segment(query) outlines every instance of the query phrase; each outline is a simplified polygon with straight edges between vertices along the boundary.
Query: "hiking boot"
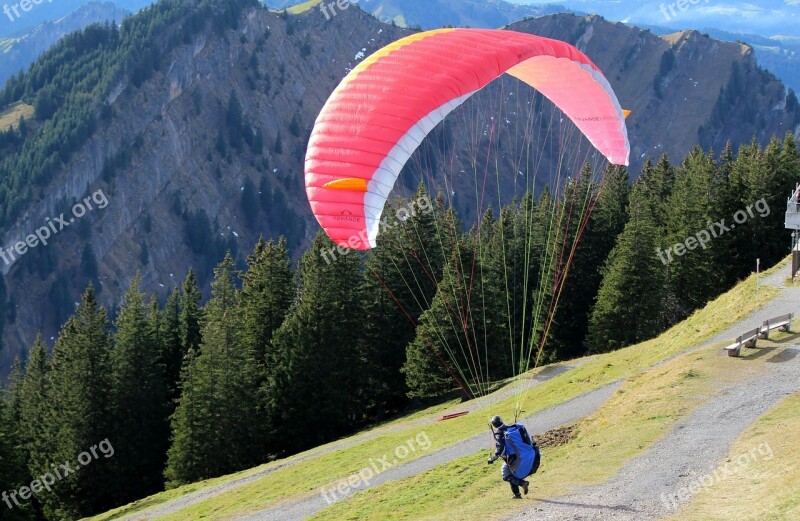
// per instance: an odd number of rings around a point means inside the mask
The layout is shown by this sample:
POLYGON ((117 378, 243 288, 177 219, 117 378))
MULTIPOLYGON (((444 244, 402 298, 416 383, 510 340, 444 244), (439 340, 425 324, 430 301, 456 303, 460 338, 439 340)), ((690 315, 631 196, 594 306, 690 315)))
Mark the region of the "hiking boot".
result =
POLYGON ((528 494, 529 486, 529 482, 527 481, 522 481, 521 486, 524 494, 526 495, 528 494))
POLYGON ((513 499, 522 499, 522 495, 518 494, 520 493, 515 493, 517 494, 514 494, 513 499))

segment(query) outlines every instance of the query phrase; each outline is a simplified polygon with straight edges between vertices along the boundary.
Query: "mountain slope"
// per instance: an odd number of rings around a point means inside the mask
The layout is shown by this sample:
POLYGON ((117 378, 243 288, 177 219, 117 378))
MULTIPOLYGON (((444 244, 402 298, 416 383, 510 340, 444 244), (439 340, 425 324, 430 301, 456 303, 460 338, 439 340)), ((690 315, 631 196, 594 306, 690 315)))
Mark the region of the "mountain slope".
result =
MULTIPOLYGON (((315 8, 295 17, 252 6, 244 9, 231 29, 208 23, 193 29, 191 16, 183 17, 151 40, 148 47, 137 54, 158 56, 155 69, 147 73, 127 63, 108 64, 122 71, 97 106, 96 128, 43 187, 32 183, 19 192, 26 202, 14 223, 0 230, 0 243, 5 247, 19 242, 67 207, 102 189, 109 206, 82 219, 79 226, 65 229, 44 248, 36 248, 12 264, 0 263, 14 311, 14 321, 6 325, 0 368, 8 368, 14 356, 27 350, 38 330, 52 338, 87 280, 101 285, 100 299, 112 308, 136 271, 142 271, 143 290, 163 295, 181 280, 189 264, 195 267, 203 284, 227 249, 240 258, 251 249, 259 234, 288 236, 296 257, 317 228, 305 198, 302 177, 306 139, 318 111, 343 76, 365 56, 412 31, 383 24, 354 6, 329 20, 315 8)), ((624 106, 634 111, 628 122, 633 150, 632 178, 643 158, 668 152, 678 162, 695 142, 720 150, 727 139, 747 143, 754 134, 763 141, 800 123, 800 112, 778 81, 757 69, 747 46, 714 41, 691 31, 664 38, 595 17, 553 15, 514 24, 513 29, 574 42, 604 70, 624 106)), ((477 103, 500 99, 500 92, 518 91, 522 100, 534 98, 513 79, 504 79, 477 95, 477 103)), ((506 201, 516 194, 511 176, 499 188, 506 201)), ((472 178, 458 178, 453 190, 469 195, 472 178)), ((555 170, 546 150, 536 159, 544 172, 555 170)), ((36 131, 47 123, 33 121, 28 124, 36 131)), ((511 169, 507 158, 501 157, 503 172, 511 169)), ((468 223, 475 216, 465 211, 462 215, 468 223)), ((461 210, 471 206, 466 195, 461 210)))
MULTIPOLYGON (((27 11, 18 7, 19 18, 10 8, 15 5, 19 6, 20 2, 3 2, 3 5, 8 5, 11 14, 0 12, 0 39, 20 37, 31 32, 42 23, 52 23, 77 11, 83 6, 90 4, 97 4, 99 0, 60 0, 46 2, 32 3, 27 11)), ((133 12, 152 4, 153 0, 125 0, 120 2, 115 2, 117 9, 126 10, 133 12)))
MULTIPOLYGON (((597 14, 612 20, 653 30, 656 34, 665 34, 680 30, 692 29, 711 34, 713 38, 729 41, 743 41, 755 47, 758 63, 775 74, 785 83, 796 91, 800 91, 800 80, 798 76, 796 50, 787 49, 781 44, 782 40, 800 37, 800 6, 797 2, 774 0, 756 3, 724 0, 711 2, 688 2, 683 4, 658 0, 623 0, 614 2, 591 0, 565 0, 562 4, 572 9, 597 14)), ((510 0, 518 4, 527 4, 525 0, 510 0)))
POLYGON ((594 60, 609 79, 623 105, 634 112, 627 122, 632 145, 633 172, 635 177, 637 162, 646 156, 655 157, 665 152, 672 158, 680 158, 694 144, 721 150, 728 139, 736 143, 747 142, 754 134, 762 141, 772 132, 795 129, 800 121, 796 100, 775 77, 757 67, 751 49, 744 45, 713 40, 695 31, 687 31, 659 37, 647 31, 607 22, 596 15, 584 18, 554 15, 515 24, 514 28, 573 43, 594 60), (770 129, 758 130, 761 125, 773 117, 770 129), (766 113, 754 109, 757 105, 768 109, 766 113))
POLYGON ((744 41, 753 46, 759 65, 776 74, 785 84, 796 92, 800 92, 800 36, 790 37, 775 36, 767 38, 756 35, 737 33, 732 33, 715 29, 703 30, 714 38, 729 41, 744 41))
POLYGON ((112 20, 118 23, 131 12, 120 8, 110 2, 93 2, 82 6, 75 11, 54 22, 44 22, 27 34, 11 38, 0 39, 0 86, 4 85, 9 78, 30 65, 40 55, 64 36, 92 24, 112 20))

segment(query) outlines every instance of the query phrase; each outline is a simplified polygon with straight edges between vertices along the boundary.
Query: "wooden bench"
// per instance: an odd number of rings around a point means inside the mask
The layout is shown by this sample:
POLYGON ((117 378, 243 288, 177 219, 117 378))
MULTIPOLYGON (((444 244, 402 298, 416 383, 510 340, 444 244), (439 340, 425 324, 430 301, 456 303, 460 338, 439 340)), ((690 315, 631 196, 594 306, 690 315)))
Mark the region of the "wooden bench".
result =
POLYGON ((761 332, 762 327, 758 327, 739 336, 735 342, 723 348, 727 351, 728 356, 733 357, 739 357, 742 346, 749 347, 756 347, 757 341, 761 332))
POLYGON ((760 338, 768 339, 770 330, 775 329, 780 329, 787 332, 790 330, 793 317, 793 312, 788 314, 784 315, 764 321, 761 328, 760 334, 760 338))

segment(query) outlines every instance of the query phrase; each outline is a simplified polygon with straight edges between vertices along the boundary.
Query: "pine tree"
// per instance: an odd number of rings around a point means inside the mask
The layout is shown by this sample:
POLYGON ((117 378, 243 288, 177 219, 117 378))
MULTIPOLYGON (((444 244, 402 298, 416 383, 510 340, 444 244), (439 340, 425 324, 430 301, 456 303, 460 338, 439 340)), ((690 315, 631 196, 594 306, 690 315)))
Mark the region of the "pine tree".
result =
POLYGON ((546 321, 554 298, 554 288, 560 255, 558 248, 562 240, 562 228, 560 224, 564 214, 546 186, 535 204, 531 193, 525 196, 516 209, 515 223, 517 242, 514 252, 518 275, 515 281, 513 294, 514 324, 514 341, 517 367, 514 374, 520 374, 531 368, 539 356, 538 349, 542 347, 543 355, 540 362, 554 359, 553 350, 545 350, 546 345, 544 337, 546 321))
MULTIPOLYGON (((506 269, 503 252, 504 245, 503 224, 495 218, 493 208, 488 208, 477 226, 473 227, 470 233, 471 254, 473 261, 467 268, 471 275, 469 307, 469 314, 472 325, 474 349, 477 355, 474 363, 482 374, 479 381, 486 386, 492 381, 514 375, 515 371, 512 353, 513 346, 509 332, 508 322, 509 314, 506 275, 506 269)), ((501 210, 501 219, 505 218, 501 210)))
POLYGON ((332 242, 320 231, 309 251, 302 258, 299 270, 300 289, 298 298, 286 319, 273 336, 273 345, 279 362, 269 383, 267 396, 270 400, 270 416, 277 426, 302 423, 309 414, 313 414, 315 428, 297 430, 290 445, 282 445, 283 451, 293 451, 319 444, 352 430, 355 421, 362 417, 361 404, 357 398, 362 392, 363 360, 358 341, 363 316, 358 288, 360 279, 358 255, 354 254, 339 257, 335 262, 325 263, 319 252, 332 246, 332 242))
POLYGON ((296 137, 300 137, 301 133, 300 121, 297 112, 293 116, 289 126, 290 133, 296 137))
MULTIPOLYGON (((529 236, 520 237, 518 233, 522 231, 520 220, 530 222, 531 213, 527 219, 523 213, 523 208, 532 212, 536 209, 532 198, 526 198, 522 204, 515 202, 501 210, 499 219, 494 221, 492 216, 491 230, 486 231, 490 221, 486 216, 483 220, 481 238, 485 244, 482 248, 480 263, 483 282, 483 298, 488 304, 487 327, 491 326, 495 330, 488 336, 495 346, 492 352, 494 372, 502 376, 515 375, 521 368, 520 357, 523 350, 522 323, 523 308, 519 305, 526 296, 525 277, 538 271, 539 258, 535 255, 526 255, 526 246, 529 236)), ((527 295, 532 293, 529 289, 527 295)))
POLYGON ((195 350, 199 347, 201 339, 200 325, 203 314, 199 304, 203 297, 198 288, 194 270, 190 269, 183 283, 180 298, 180 329, 182 348, 183 352, 187 352, 191 350, 195 350))
POLYGON ((361 289, 365 320, 361 337, 368 367, 367 373, 369 393, 364 397, 379 419, 389 409, 396 410, 407 401, 405 379, 400 370, 406 360, 406 346, 415 338, 415 323, 430 304, 436 292, 436 285, 443 268, 442 255, 436 220, 440 214, 422 183, 411 201, 399 201, 386 207, 385 213, 390 216, 400 208, 410 208, 413 201, 419 209, 405 221, 381 231, 378 237, 379 247, 370 251, 366 260, 361 289))
MULTIPOLYGON (((603 263, 612 249, 617 236, 622 232, 625 224, 629 190, 627 171, 623 168, 609 166, 604 174, 604 179, 596 186, 588 187, 584 186, 590 179, 591 172, 584 168, 578 193, 586 195, 586 212, 588 216, 585 227, 575 247, 575 253, 559 300, 553 327, 549 336, 548 344, 555 352, 555 358, 561 360, 573 358, 581 355, 585 352, 584 344, 588 330, 589 319, 593 302, 587 295, 596 296, 602 279, 602 269, 603 263)), ((568 246, 579 229, 580 221, 576 218, 569 235, 568 246)), ((581 212, 579 199, 574 204, 576 213, 581 212)))
POLYGON ((257 156, 261 156, 264 151, 264 137, 263 132, 261 127, 257 127, 255 134, 252 141, 251 150, 252 153, 257 156))
POLYGON ((295 293, 295 286, 285 238, 281 237, 278 242, 259 240, 252 255, 248 257, 248 271, 244 274, 240 300, 241 338, 246 355, 245 373, 252 398, 249 402, 251 407, 246 423, 251 435, 250 444, 255 448, 254 453, 263 455, 271 451, 270 421, 268 417, 267 382, 278 362, 272 344, 273 334, 285 319, 295 293))
POLYGON ((161 345, 165 379, 167 385, 168 399, 170 405, 170 411, 174 411, 174 403, 179 396, 179 384, 181 368, 187 352, 182 341, 181 328, 181 311, 180 307, 181 293, 180 289, 175 288, 168 297, 163 311, 161 315, 161 345))
MULTIPOLYGON (((443 291, 436 294, 430 308, 423 313, 417 326, 414 340, 408 344, 406 351, 406 361, 402 368, 410 398, 423 398, 439 396, 454 388, 460 388, 463 397, 470 397, 471 380, 464 375, 457 375, 458 369, 453 358, 448 353, 449 346, 457 346, 459 341, 458 330, 452 327, 452 322, 446 318, 451 316, 451 311, 448 306, 448 300, 443 291)), ((449 280, 453 276, 446 270, 446 276, 449 280)))
POLYGON ((672 191, 675 181, 675 170, 666 154, 664 154, 654 166, 649 158, 643 167, 642 172, 637 182, 641 181, 643 184, 641 189, 649 194, 648 200, 654 215, 656 225, 662 228, 666 227, 668 219, 668 205, 666 204, 672 191))
POLYGON ((623 231, 627 218, 627 209, 630 193, 629 179, 627 170, 621 167, 609 166, 604 175, 604 181, 591 215, 587 233, 591 239, 591 245, 596 249, 593 253, 595 271, 599 276, 602 266, 602 262, 613 248, 619 234, 623 231))
POLYGON ((699 147, 695 147, 676 171, 672 191, 667 200, 667 220, 664 234, 667 247, 671 247, 670 253, 664 253, 667 277, 666 282, 668 294, 665 304, 665 313, 670 324, 685 319, 694 310, 701 307, 721 290, 714 276, 713 250, 716 246, 708 226, 714 213, 711 195, 717 170, 713 157, 705 154, 699 147))
POLYGON ((117 498, 122 504, 152 494, 160 489, 169 433, 167 419, 167 387, 160 362, 161 354, 157 334, 158 316, 152 317, 152 307, 148 307, 140 290, 141 279, 138 273, 131 282, 128 290, 124 297, 116 324, 115 342, 111 354, 111 391, 114 425, 114 442, 117 453, 114 461, 117 498))
MULTIPOLYGON (((112 430, 110 394, 110 348, 109 325, 106 310, 97 303, 93 287, 89 285, 75 314, 64 326, 54 347, 51 365, 48 402, 52 410, 47 426, 48 437, 46 454, 41 454, 41 464, 31 467, 31 475, 41 475, 52 470, 50 464, 54 462, 76 462, 76 457, 107 439, 113 448, 114 440, 107 438, 112 430)), ((79 518, 106 510, 111 506, 118 491, 115 488, 111 462, 102 455, 86 467, 56 483, 53 493, 40 496, 47 518, 79 518)))
POLYGON ((653 337, 663 329, 662 315, 664 287, 663 266, 656 253, 659 229, 656 223, 655 210, 658 194, 651 191, 652 185, 647 183, 653 179, 641 178, 634 185, 630 198, 629 219, 604 267, 603 278, 591 316, 587 344, 593 352, 605 352, 653 337), (637 302, 632 306, 630 295, 637 295, 637 302))
POLYGON ((98 289, 95 292, 100 293, 100 288, 98 284, 99 278, 99 271, 96 258, 94 252, 90 243, 86 243, 82 251, 80 267, 81 267, 81 272, 87 284, 91 284, 98 289))
MULTIPOLYGON (((451 240, 452 248, 430 307, 420 317, 414 340, 407 346, 405 363, 402 370, 405 375, 410 397, 421 398, 438 396, 454 388, 461 388, 462 397, 467 398, 482 394, 491 379, 488 369, 487 354, 492 348, 486 345, 487 340, 484 319, 479 261, 476 257, 478 236, 475 232, 465 236, 460 236, 460 227, 452 211, 448 210, 445 216, 446 228, 459 232, 451 240)), ((491 233, 494 219, 490 216, 484 216, 487 233, 491 233)))
POLYGON ((48 428, 51 417, 54 413, 49 399, 49 362, 46 348, 39 334, 29 353, 25 371, 19 384, 19 424, 18 428, 20 447, 32 472, 41 468, 45 468, 52 462, 47 459, 52 452, 54 439, 48 428))
MULTIPOLYGON (((730 203, 730 214, 722 216, 728 229, 725 233, 731 235, 730 245, 732 257, 730 262, 735 274, 735 279, 740 279, 755 271, 757 257, 761 258, 764 266, 769 264, 765 256, 767 246, 772 242, 772 234, 767 223, 753 211, 754 217, 750 218, 746 210, 748 206, 754 207, 755 203, 763 198, 767 201, 771 199, 773 203, 769 208, 773 213, 777 210, 779 223, 783 224, 781 215, 784 211, 785 199, 793 186, 778 187, 773 181, 774 173, 769 171, 768 161, 758 141, 754 139, 751 143, 740 147, 733 165, 731 174, 732 184, 739 189, 733 194, 730 203), (735 219, 742 216, 746 216, 746 222, 736 223, 735 219), (776 199, 778 205, 775 211, 776 199)), ((771 157, 777 155, 777 150, 770 150, 771 157)))
MULTIPOLYGON (((714 223, 724 222, 729 225, 732 217, 739 208, 744 188, 743 180, 734 173, 735 161, 732 145, 729 141, 717 161, 717 172, 712 193, 712 224, 716 233, 717 229, 714 223)), ((712 252, 714 266, 722 281, 722 288, 731 287, 744 273, 748 262, 745 258, 745 252, 736 246, 742 239, 744 228, 733 229, 714 239, 715 243, 712 252)))
POLYGON ((166 474, 169 486, 210 478, 246 468, 259 454, 253 454, 247 421, 253 417, 247 414, 253 397, 248 395, 247 379, 244 370, 246 356, 240 337, 238 295, 235 288, 236 266, 231 256, 227 255, 216 269, 212 287, 212 297, 206 306, 203 324, 202 341, 197 354, 184 369, 182 380, 182 394, 172 420, 172 445, 169 450, 166 474))
POLYGON ((765 160, 767 191, 760 198, 756 192, 746 204, 749 218, 748 225, 753 225, 761 230, 759 241, 758 256, 764 266, 771 266, 789 253, 786 241, 776 239, 784 233, 784 215, 787 198, 800 180, 800 155, 792 132, 787 132, 783 140, 774 137, 765 151, 765 160), (756 215, 750 217, 751 212, 756 215))
POLYGON ((6 521, 32 521, 40 517, 35 499, 23 500, 12 492, 30 484, 32 480, 26 466, 27 452, 20 433, 21 415, 20 394, 21 388, 22 370, 18 359, 16 359, 9 380, 10 384, 7 389, 0 388, 0 491, 8 491, 8 495, 4 496, 0 506, 0 519, 6 521))

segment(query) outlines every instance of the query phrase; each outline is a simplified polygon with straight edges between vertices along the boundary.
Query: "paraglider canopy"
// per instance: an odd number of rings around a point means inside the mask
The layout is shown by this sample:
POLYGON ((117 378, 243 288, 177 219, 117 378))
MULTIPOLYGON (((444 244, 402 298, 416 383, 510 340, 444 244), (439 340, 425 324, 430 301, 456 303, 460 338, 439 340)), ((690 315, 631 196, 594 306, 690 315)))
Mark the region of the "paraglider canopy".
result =
POLYGON ((516 77, 540 92, 558 107, 611 163, 627 166, 630 151, 624 113, 612 89, 600 70, 582 53, 567 43, 533 35, 505 30, 466 29, 442 29, 412 35, 393 43, 374 53, 348 74, 327 101, 317 119, 310 139, 305 162, 306 192, 314 214, 330 238, 340 246, 365 250, 375 247, 384 205, 404 165, 428 133, 452 111, 476 92, 504 73, 516 77))

